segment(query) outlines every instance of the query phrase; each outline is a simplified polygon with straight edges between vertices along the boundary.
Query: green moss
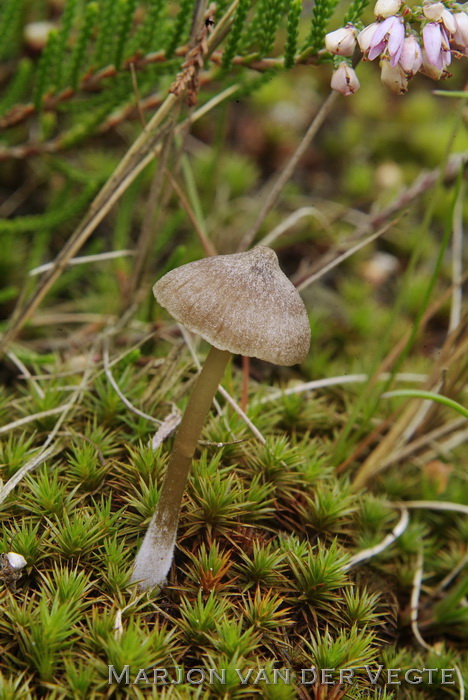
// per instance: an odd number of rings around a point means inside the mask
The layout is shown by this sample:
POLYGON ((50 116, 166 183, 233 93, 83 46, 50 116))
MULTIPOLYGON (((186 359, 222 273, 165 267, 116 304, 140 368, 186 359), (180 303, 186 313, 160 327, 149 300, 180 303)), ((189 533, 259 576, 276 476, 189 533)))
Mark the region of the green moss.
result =
MULTIPOLYGON (((0 558, 0 698, 159 698, 163 700, 259 697, 284 700, 315 690, 301 684, 301 669, 317 665, 357 665, 357 684, 347 690, 348 697, 396 698, 391 686, 372 688, 361 671, 364 664, 394 668, 461 666, 466 634, 466 587, 464 573, 468 527, 465 514, 452 510, 466 502, 463 427, 446 408, 435 405, 413 425, 404 400, 380 397, 386 389, 423 386, 416 380, 374 378, 384 372, 432 374, 431 386, 463 402, 463 346, 455 334, 447 340, 452 299, 450 250, 436 269, 442 234, 452 217, 457 183, 448 181, 394 212, 398 221, 379 239, 302 291, 313 329, 311 353, 301 366, 279 368, 251 360, 246 414, 263 437, 261 441, 221 395, 203 430, 182 508, 175 558, 167 587, 142 595, 129 583, 133 559, 159 498, 174 433, 153 446, 160 424, 185 406, 197 369, 168 312, 155 307, 150 285, 167 271, 205 254, 179 201, 165 180, 140 289, 130 296, 133 256, 66 267, 0 362, 0 485, 26 472, 0 505, 1 553, 16 552, 28 561, 14 581, 0 558), (404 438, 396 437, 362 489, 355 488, 354 477, 401 420, 404 438), (421 551, 424 555, 418 615, 420 633, 433 650, 422 648, 413 636, 409 608, 421 551), (132 684, 137 673, 157 667, 183 676, 179 685, 132 684), (396 257, 399 271, 381 280, 371 280, 366 269, 379 251, 396 257), (183 675, 192 669, 225 669, 224 680, 196 686, 183 675), (401 501, 436 501, 440 507, 408 508, 409 525, 395 540, 389 535, 402 518, 401 501), (403 359, 398 353, 421 314, 429 316, 403 359), (357 565, 354 556, 383 542, 387 545, 357 565), (108 346, 110 372, 127 404, 104 372, 104 347, 108 346), (108 676, 111 664, 119 677, 127 665, 132 685, 108 676), (330 384, 303 391, 302 383, 328 379, 330 384), (438 272, 430 299, 425 295, 435 268, 438 272), (51 443, 54 452, 41 461, 41 451, 51 443), (274 674, 282 669, 291 674, 288 682, 274 674), (333 378, 360 375, 352 384, 333 378)), ((127 60, 133 54, 138 90, 150 116, 181 68, 182 56, 141 66, 135 50, 176 49, 189 35, 191 15, 157 1, 137 3, 133 25, 129 20, 134 3, 121 3, 119 17, 111 18, 113 2, 76 3, 78 21, 62 33, 64 62, 59 66, 33 56, 25 60, 15 12, 24 4, 27 22, 51 13, 48 2, 5 3, 14 20, 5 34, 4 116, 19 98, 26 103, 34 96, 46 109, 5 130, 1 148, 34 147, 38 154, 1 161, 1 330, 6 328, 21 290, 33 295, 39 278, 27 275, 31 268, 54 259, 70 239, 89 202, 141 132, 127 60), (87 86, 86 72, 102 70, 110 60, 120 63, 116 72, 87 86), (78 90, 57 100, 53 74, 78 90), (116 19, 119 36, 105 31, 116 19)), ((315 207, 321 216, 302 218, 273 242, 284 271, 300 282, 367 236, 362 224, 428 167, 440 167, 456 116, 416 78, 407 97, 396 100, 381 87, 376 63, 358 65, 362 89, 351 99, 340 99, 263 225, 258 239, 303 207, 315 207)), ((198 107, 234 82, 242 85, 242 95, 200 119, 186 140, 171 141, 168 166, 218 250, 232 252, 254 220, 271 186, 329 91, 329 76, 316 62, 256 79, 224 52, 224 73, 212 62, 202 72, 198 107)), ((160 160, 134 180, 77 255, 128 249, 138 252, 148 193, 160 160)), ((284 10, 271 56, 282 57, 288 4, 277 3, 265 26, 258 11, 269 3, 243 3, 234 54, 270 49, 280 4, 284 10)), ((402 697, 435 700, 449 695, 438 682, 402 687, 402 697)), ((242 399, 242 362, 235 358, 223 383, 237 403, 242 399)), ((299 25, 299 37, 311 32, 308 16, 299 25)), ((196 354, 204 356, 207 345, 192 339, 196 354)), ((175 121, 189 115, 184 102, 175 121)), ((460 129, 452 149, 462 149, 460 129)))

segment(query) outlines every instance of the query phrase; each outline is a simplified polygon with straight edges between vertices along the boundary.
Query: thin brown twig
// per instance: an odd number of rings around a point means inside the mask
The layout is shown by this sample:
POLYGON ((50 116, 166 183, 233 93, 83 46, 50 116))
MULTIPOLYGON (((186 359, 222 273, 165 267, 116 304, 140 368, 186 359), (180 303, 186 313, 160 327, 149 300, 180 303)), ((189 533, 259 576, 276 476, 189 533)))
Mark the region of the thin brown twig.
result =
POLYGON ((241 251, 249 248, 268 214, 277 202, 285 186, 293 174, 295 169, 310 145, 326 118, 333 108, 338 98, 338 93, 332 90, 318 112, 313 118, 307 130, 298 146, 275 180, 254 223, 241 240, 238 250, 241 251))
MULTIPOLYGON (((82 79, 76 91, 70 87, 64 88, 59 93, 45 94, 41 110, 48 112, 54 112, 59 105, 72 99, 81 93, 95 93, 100 91, 105 83, 126 71, 142 71, 145 67, 167 62, 165 51, 161 50, 144 55, 136 54, 125 59, 123 66, 118 70, 112 64, 95 71, 90 70, 82 79)), ((263 72, 284 67, 284 57, 272 57, 259 59, 252 55, 244 56, 237 55, 233 59, 233 65, 248 68, 257 72, 263 72)), ((30 103, 14 105, 0 120, 0 129, 6 129, 17 125, 36 114, 35 104, 30 103)), ((311 65, 316 64, 321 52, 318 52, 317 57, 298 57, 295 65, 311 65)), ((213 51, 208 58, 216 67, 222 64, 223 51, 213 51)), ((180 58, 185 57, 189 50, 188 45, 183 45, 175 49, 174 56, 180 58)), ((210 82, 215 78, 216 72, 211 72, 209 77, 210 82)))
MULTIPOLYGON (((140 283, 153 239, 156 226, 155 218, 156 212, 160 204, 162 195, 164 174, 170 151, 172 146, 173 136, 173 128, 168 131, 163 140, 161 148, 159 150, 159 158, 155 172, 153 176, 146 205, 140 234, 135 248, 136 252, 135 262, 133 266, 129 282, 129 292, 127 301, 130 303, 140 283)), ((172 123, 174 127, 174 121, 172 123)))
POLYGON ((166 170, 165 174, 178 197, 181 205, 187 214, 195 230, 197 236, 207 256, 212 256, 216 255, 216 250, 213 244, 209 238, 207 238, 199 223, 197 218, 187 198, 179 185, 169 170, 166 170))
MULTIPOLYGON (((43 154, 53 154, 69 149, 74 142, 68 140, 68 131, 47 141, 36 142, 32 141, 14 146, 6 146, 0 147, 0 161, 10 159, 24 159, 43 154)), ((133 100, 114 112, 104 120, 97 130, 97 134, 104 134, 118 127, 122 122, 139 116, 133 100)), ((156 93, 140 100, 139 106, 141 112, 153 111, 161 106, 165 98, 161 93, 156 93)), ((215 72, 203 72, 199 78, 199 86, 203 87, 210 84, 216 77, 215 72)), ((207 104, 211 104, 214 97, 207 104)), ((234 91, 239 89, 238 85, 234 91)))
POLYGON ((132 61, 129 66, 131 75, 133 91, 134 92, 136 107, 141 126, 144 130, 146 127, 146 121, 143 112, 141 108, 141 99, 138 86, 137 76, 134 63, 132 61))
MULTIPOLYGON (((169 173, 167 166, 174 141, 175 125, 180 112, 181 103, 180 100, 172 116, 172 128, 166 135, 162 145, 158 166, 151 185, 141 232, 136 248, 137 252, 137 258, 131 274, 128 299, 139 298, 137 291, 140 287, 147 262, 149 251, 157 229, 155 222, 157 209, 161 213, 168 198, 164 186, 164 176, 169 173)), ((207 0, 197 0, 194 12, 188 51, 181 71, 168 91, 177 95, 188 89, 187 97, 190 106, 195 104, 199 85, 199 73, 203 65, 208 48, 207 39, 212 27, 211 16, 215 9, 214 5, 210 5, 208 12, 206 8, 207 0)), ((177 171, 177 162, 174 169, 177 171)), ((197 231, 197 221, 195 225, 197 231)))
MULTIPOLYGON (((94 72, 90 71, 83 77, 77 90, 68 87, 55 94, 45 94, 41 109, 45 111, 53 111, 61 104, 71 99, 81 92, 95 93, 100 90, 102 85, 111 78, 116 77, 125 71, 140 70, 147 66, 167 61, 164 50, 141 56, 135 55, 126 59, 122 67, 118 69, 112 65, 107 66, 94 72)), ((19 124, 28 118, 36 114, 36 107, 31 103, 16 105, 0 119, 0 129, 5 129, 19 124)), ((176 49, 175 56, 180 57, 185 56, 188 50, 187 44, 176 49)))
MULTIPOLYGON (((342 247, 354 241, 359 241, 364 236, 370 236, 362 244, 370 242, 378 236, 372 233, 386 224, 391 217, 397 214, 401 216, 402 211, 406 208, 416 199, 422 195, 435 184, 440 176, 440 167, 432 171, 423 173, 417 177, 411 185, 400 192, 391 203, 380 211, 366 217, 365 221, 356 228, 346 241, 340 244, 338 251, 331 251, 314 265, 305 278, 296 282, 297 288, 301 289, 317 280, 349 256, 351 250, 357 250, 362 246, 359 242, 355 248, 341 253, 342 247)), ((455 178, 460 168, 464 166, 468 160, 468 152, 460 152, 452 155, 448 160, 444 174, 444 182, 450 182, 455 178)), ((269 240, 271 233, 264 239, 269 240)), ((381 229, 381 235, 386 232, 381 229)))

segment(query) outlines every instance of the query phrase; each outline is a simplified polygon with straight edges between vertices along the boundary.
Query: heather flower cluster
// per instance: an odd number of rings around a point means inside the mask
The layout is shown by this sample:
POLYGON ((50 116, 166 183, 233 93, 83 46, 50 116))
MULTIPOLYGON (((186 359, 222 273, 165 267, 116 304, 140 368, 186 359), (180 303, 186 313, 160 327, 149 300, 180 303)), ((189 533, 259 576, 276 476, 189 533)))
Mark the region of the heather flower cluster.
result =
POLYGON ((451 76, 447 69, 453 58, 468 57, 468 12, 451 4, 450 11, 443 2, 425 2, 422 6, 411 9, 400 0, 377 0, 374 9, 375 21, 360 31, 351 23, 325 36, 326 50, 335 55, 335 69, 332 76, 331 88, 345 95, 352 95, 361 86, 350 60, 358 45, 364 60, 372 61, 380 57, 381 81, 395 94, 404 94, 408 88, 408 82, 418 71, 435 80, 451 76))

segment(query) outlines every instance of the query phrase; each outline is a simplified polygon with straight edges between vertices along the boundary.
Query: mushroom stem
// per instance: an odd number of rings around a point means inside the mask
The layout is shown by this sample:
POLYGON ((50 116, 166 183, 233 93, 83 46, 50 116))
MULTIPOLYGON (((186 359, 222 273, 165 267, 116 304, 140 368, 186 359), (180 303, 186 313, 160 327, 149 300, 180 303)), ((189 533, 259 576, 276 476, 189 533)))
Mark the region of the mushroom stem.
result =
POLYGON ((142 544, 136 558, 132 578, 133 582, 138 581, 140 589, 146 589, 163 584, 171 566, 175 544, 181 504, 192 460, 200 434, 219 384, 231 355, 230 352, 211 347, 205 363, 194 387, 176 435, 156 511, 151 521, 142 544))

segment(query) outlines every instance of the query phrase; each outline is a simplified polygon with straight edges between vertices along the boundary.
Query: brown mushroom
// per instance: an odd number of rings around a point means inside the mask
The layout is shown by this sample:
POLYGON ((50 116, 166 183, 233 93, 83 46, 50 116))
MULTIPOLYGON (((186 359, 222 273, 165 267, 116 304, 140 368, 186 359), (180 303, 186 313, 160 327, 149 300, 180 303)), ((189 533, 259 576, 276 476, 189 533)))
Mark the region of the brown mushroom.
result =
POLYGON ((231 354, 237 353, 288 366, 301 362, 307 355, 310 343, 310 327, 305 307, 296 289, 280 269, 276 254, 269 248, 259 246, 249 251, 235 254, 214 256, 184 265, 169 272, 154 285, 153 290, 156 300, 178 321, 190 330, 199 334, 212 345, 204 366, 197 380, 175 438, 157 508, 136 558, 132 581, 138 581, 141 588, 149 588, 163 583, 171 566, 182 498, 191 463, 203 425, 231 354))

